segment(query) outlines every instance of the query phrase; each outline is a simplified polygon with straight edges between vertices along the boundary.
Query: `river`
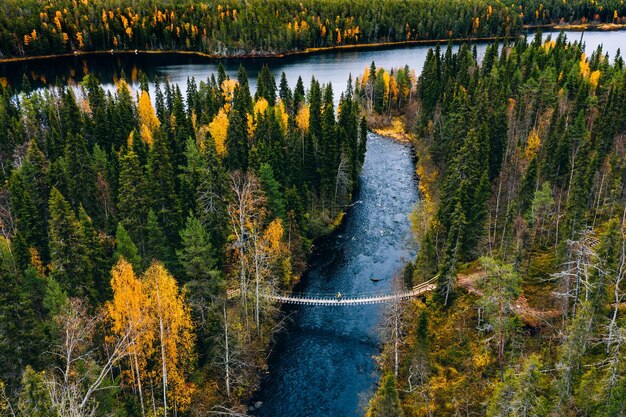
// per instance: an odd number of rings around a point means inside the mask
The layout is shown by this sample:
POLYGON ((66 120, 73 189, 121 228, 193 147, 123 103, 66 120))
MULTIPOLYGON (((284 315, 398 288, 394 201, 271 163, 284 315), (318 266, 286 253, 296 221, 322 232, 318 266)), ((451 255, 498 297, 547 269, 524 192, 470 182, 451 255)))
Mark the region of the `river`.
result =
MULTIPOLYGON (((289 318, 285 332, 280 334, 269 361, 269 372, 254 400, 263 404, 251 413, 259 417, 347 417, 363 415, 363 409, 379 377, 373 357, 379 353, 380 334, 385 306, 325 307, 300 306, 286 308, 289 318)), ((311 265, 296 289, 303 292, 332 294, 340 292, 346 296, 374 292, 390 292, 394 274, 398 273, 404 262, 413 258, 416 250, 410 231, 410 223, 407 217, 417 200, 417 188, 410 148, 370 134, 368 138, 368 149, 361 177, 360 191, 341 228, 318 244, 311 261, 311 265)), ((117 55, 107 56, 73 57, 56 60, 36 61, 0 65, 0 79, 19 89, 24 75, 34 88, 79 82, 87 73, 94 73, 110 90, 123 71, 135 87, 138 70, 144 71, 152 82, 156 75, 178 85, 184 93, 188 76, 203 81, 217 69, 217 61, 203 58, 170 54, 158 55, 117 55)), ((345 86, 349 75, 359 76, 372 61, 387 68, 408 65, 420 73, 429 46, 411 46, 394 49, 332 52, 279 59, 245 61, 253 92, 256 85, 256 75, 262 63, 268 62, 275 75, 285 72, 292 89, 301 75, 307 87, 312 75, 324 83, 332 82, 336 100, 345 86)), ((584 38, 588 54, 601 43, 612 58, 619 47, 626 45, 626 32, 568 32, 569 40, 584 38)), ((226 59, 223 64, 230 75, 235 77, 240 61, 226 59)), ((483 55, 485 43, 477 45, 478 54, 483 55)))
MULTIPOLYGON (((354 306, 312 306, 296 306, 285 311, 292 316, 286 332, 281 334, 269 362, 269 377, 264 381, 257 397, 264 404, 253 414, 263 417, 345 417, 362 415, 361 407, 369 397, 378 376, 373 356, 379 353, 381 325, 385 307, 380 305, 354 306)), ((411 148, 370 133, 368 137, 368 148, 360 180, 360 191, 342 226, 317 247, 310 266, 296 290, 310 293, 341 294, 346 296, 376 292, 391 292, 394 275, 400 270, 403 264, 414 257, 416 248, 411 234, 408 216, 418 197, 411 148), (371 278, 382 280, 375 283, 371 278)))

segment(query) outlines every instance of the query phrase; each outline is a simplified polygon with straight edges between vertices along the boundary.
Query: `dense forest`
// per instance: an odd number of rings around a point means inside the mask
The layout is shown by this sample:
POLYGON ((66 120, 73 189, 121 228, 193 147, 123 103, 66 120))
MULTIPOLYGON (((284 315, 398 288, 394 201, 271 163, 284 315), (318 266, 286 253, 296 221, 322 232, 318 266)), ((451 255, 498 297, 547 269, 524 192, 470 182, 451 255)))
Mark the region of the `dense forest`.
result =
POLYGON ((417 96, 400 102, 391 87, 405 79, 406 70, 377 69, 374 63, 356 86, 364 108, 378 118, 382 112, 418 121, 406 128, 414 134, 422 199, 413 214, 414 232, 420 244, 419 254, 397 279, 411 285, 436 277, 438 290, 426 298, 391 307, 387 341, 379 360, 385 375, 369 404, 368 417, 458 415, 516 416, 624 416, 626 411, 626 330, 624 268, 626 264, 626 70, 620 53, 610 58, 600 48, 587 56, 581 43, 568 43, 564 35, 545 39, 539 33, 535 38, 490 45, 480 61, 474 48, 464 43, 455 53, 451 45, 444 51, 438 46, 429 51, 417 84, 417 96))
POLYGON ((313 48, 373 43, 475 37, 504 37, 520 33, 525 26, 547 25, 568 22, 626 23, 626 6, 622 0, 531 0, 508 4, 494 0, 453 0, 444 2, 436 0, 355 0, 348 2, 329 0, 283 0, 279 1, 247 0, 208 1, 142 0, 130 2, 126 0, 47 0, 6 0, 0 3, 0 58, 58 54, 79 51, 140 50, 164 50, 195 51, 223 56, 274 54, 313 48))
POLYGON ((332 88, 313 79, 306 91, 301 78, 291 90, 283 73, 278 84, 267 66, 259 72, 257 92, 252 96, 243 66, 232 80, 221 67, 206 81, 189 80, 184 96, 178 87, 158 82, 150 98, 147 78, 140 74, 139 90, 133 92, 123 78, 112 92, 105 92, 98 80, 89 74, 79 86, 13 93, 3 88, 0 103, 0 232, 0 416, 121 416, 206 415, 207 410, 239 410, 255 387, 279 316, 274 306, 260 295, 290 288, 304 268, 312 240, 337 226, 356 186, 366 147, 366 127, 350 81, 336 108, 332 88))

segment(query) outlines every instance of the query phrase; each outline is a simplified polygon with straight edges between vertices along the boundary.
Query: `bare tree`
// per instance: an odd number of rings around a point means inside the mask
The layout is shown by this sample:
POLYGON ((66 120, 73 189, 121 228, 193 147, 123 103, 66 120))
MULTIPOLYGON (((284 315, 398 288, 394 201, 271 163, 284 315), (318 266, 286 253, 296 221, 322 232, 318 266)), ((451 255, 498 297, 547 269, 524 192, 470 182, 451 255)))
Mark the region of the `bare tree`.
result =
POLYGON ((337 169, 337 173, 335 183, 334 202, 336 203, 339 195, 346 195, 350 181, 349 166, 349 161, 347 157, 342 154, 341 157, 340 162, 337 169))
POLYGON ((218 342, 218 348, 213 359, 213 365, 222 371, 224 377, 224 381, 227 397, 230 398, 234 387, 245 383, 251 371, 255 370, 254 364, 246 360, 247 354, 242 347, 246 342, 246 335, 242 335, 242 331, 238 329, 234 322, 237 318, 229 317, 229 309, 225 299, 222 309, 223 315, 223 332, 218 342))
POLYGON ((248 307, 247 299, 248 295, 248 272, 246 262, 250 245, 248 241, 250 233, 250 228, 254 224, 257 217, 262 215, 262 208, 264 199, 259 182, 256 176, 250 172, 244 173, 237 171, 229 175, 233 199, 228 206, 228 212, 230 219, 230 224, 236 239, 233 245, 239 261, 238 271, 242 305, 246 329, 249 334, 248 307))
POLYGON ((124 334, 113 339, 109 347, 105 349, 106 355, 100 364, 96 359, 96 350, 94 344, 94 338, 98 325, 102 323, 102 316, 89 316, 82 300, 72 299, 61 314, 57 316, 55 320, 60 329, 61 337, 60 344, 56 346, 52 353, 59 358, 59 363, 48 376, 47 385, 53 405, 60 415, 67 417, 91 417, 96 415, 97 404, 94 398, 95 393, 105 388, 103 383, 114 367, 127 353, 127 343, 131 332, 124 334))
POLYGON ((570 304, 572 304, 572 316, 576 316, 579 303, 583 290, 586 296, 592 289, 592 285, 590 280, 592 269, 595 268, 597 257, 594 247, 598 240, 593 236, 592 230, 588 229, 581 233, 581 239, 573 241, 571 240, 567 241, 568 250, 567 259, 560 271, 552 275, 551 279, 556 280, 559 284, 559 289, 556 295, 562 299, 562 307, 563 321, 565 322, 569 315, 570 304))
POLYGON ((607 346, 607 354, 609 354, 612 348, 612 346, 615 342, 616 336, 619 332, 619 328, 617 324, 618 313, 620 305, 624 297, 621 286, 625 271, 626 261, 626 237, 625 233, 626 221, 626 207, 625 207, 622 218, 621 227, 622 242, 618 268, 613 279, 613 302, 614 304, 610 322, 608 327, 607 346))
MULTIPOLYGON (((404 308, 406 303, 403 299, 398 297, 393 299, 389 305, 386 314, 387 316, 384 325, 389 332, 386 337, 387 341, 391 347, 394 373, 394 376, 397 380, 399 371, 399 351, 405 335, 405 324, 403 318, 404 308)), ((394 292, 399 293, 403 291, 403 280, 398 276, 394 277, 393 286, 394 292)))

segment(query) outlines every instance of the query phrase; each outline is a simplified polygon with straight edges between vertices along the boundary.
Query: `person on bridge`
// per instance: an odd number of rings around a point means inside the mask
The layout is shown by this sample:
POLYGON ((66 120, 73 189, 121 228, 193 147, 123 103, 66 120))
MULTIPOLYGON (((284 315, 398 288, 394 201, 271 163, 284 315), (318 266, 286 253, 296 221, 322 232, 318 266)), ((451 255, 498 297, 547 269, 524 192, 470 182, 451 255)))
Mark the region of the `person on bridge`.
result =
POLYGON ((339 291, 337 295, 337 300, 338 302, 341 301, 341 294, 339 291))

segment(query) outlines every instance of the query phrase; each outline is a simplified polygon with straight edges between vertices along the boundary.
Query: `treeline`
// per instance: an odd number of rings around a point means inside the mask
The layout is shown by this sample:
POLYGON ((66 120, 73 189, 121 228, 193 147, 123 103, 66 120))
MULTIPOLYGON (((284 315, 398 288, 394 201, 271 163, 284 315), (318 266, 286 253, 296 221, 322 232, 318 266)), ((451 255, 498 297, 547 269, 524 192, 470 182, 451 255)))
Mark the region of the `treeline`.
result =
POLYGON ((246 54, 271 54, 313 48, 382 42, 473 37, 506 37, 520 32, 524 25, 541 25, 565 22, 582 22, 625 23, 626 7, 620 0, 606 0, 595 2, 584 0, 533 0, 510 5, 491 0, 455 1, 417 0, 402 2, 391 0, 356 0, 349 3, 332 0, 295 1, 287 0, 276 2, 234 0, 201 2, 164 0, 154 1, 142 0, 131 2, 119 0, 93 1, 60 0, 56 1, 7 0, 0 4, 0 52, 3 57, 16 57, 66 53, 74 51, 102 51, 126 49, 196 51, 227 56, 246 54))
POLYGON ((624 312, 626 245, 626 154, 623 144, 626 131, 626 72, 619 51, 612 61, 600 48, 587 57, 580 43, 568 43, 564 35, 544 40, 539 33, 534 39, 489 45, 480 64, 472 47, 463 44, 457 53, 437 47, 429 51, 418 84, 419 107, 417 133, 421 201, 413 216, 420 249, 417 259, 406 268, 403 279, 409 284, 437 277, 437 291, 424 302, 417 301, 391 312, 394 324, 381 359, 387 375, 370 404, 369 416, 415 416, 469 414, 496 416, 570 416, 623 416, 626 409, 626 318, 624 312))
POLYGON ((228 78, 222 66, 207 81, 188 80, 185 96, 178 87, 157 81, 151 98, 147 77, 140 75, 139 89, 133 92, 122 78, 115 91, 106 92, 95 77, 87 76, 79 86, 24 92, 17 96, 5 88, 0 101, 0 164, 2 168, 0 231, 0 413, 23 416, 158 415, 188 415, 221 406, 236 410, 255 386, 277 318, 275 308, 261 294, 288 289, 304 268, 311 241, 332 228, 351 199, 365 155, 366 128, 349 82, 335 110, 332 87, 312 80, 307 91, 300 78, 292 91, 283 73, 278 84, 267 66, 259 72, 257 93, 251 95, 245 70, 241 66, 236 80, 228 78))

